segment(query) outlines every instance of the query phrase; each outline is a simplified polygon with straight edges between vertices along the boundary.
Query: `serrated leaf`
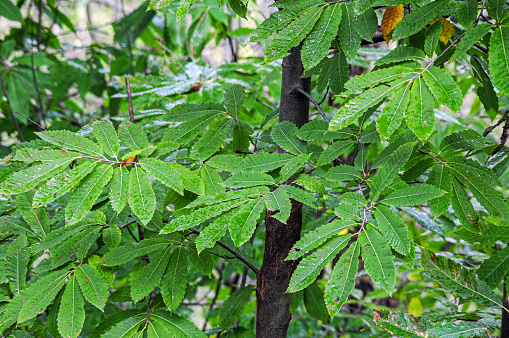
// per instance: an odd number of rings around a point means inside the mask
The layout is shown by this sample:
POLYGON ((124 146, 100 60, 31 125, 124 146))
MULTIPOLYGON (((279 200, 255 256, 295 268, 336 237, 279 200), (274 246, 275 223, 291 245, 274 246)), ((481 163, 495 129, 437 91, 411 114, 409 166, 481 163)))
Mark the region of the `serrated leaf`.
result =
POLYGON ((431 24, 426 33, 426 36, 424 44, 424 49, 428 57, 433 57, 442 33, 442 25, 438 25, 431 24))
POLYGON ((102 230, 102 237, 103 241, 108 248, 111 249, 117 248, 121 241, 121 235, 122 235, 121 231, 117 225, 111 225, 102 230))
POLYGON ((381 25, 381 29, 383 37, 387 44, 391 41, 392 37, 392 32, 398 23, 403 19, 404 15, 404 5, 399 5, 395 6, 387 6, 384 13, 381 25))
POLYGON ((501 22, 504 17, 504 15, 506 12, 506 7, 505 9, 506 4, 505 1, 501 0, 487 0, 486 3, 486 9, 490 17, 494 19, 498 22, 501 22))
POLYGON ((222 185, 223 181, 219 174, 213 169, 209 165, 204 165, 199 169, 201 178, 204 184, 205 190, 205 194, 212 196, 220 194, 225 192, 226 188, 222 185))
POLYGON ((394 336, 410 338, 421 338, 423 333, 425 335, 430 325, 425 319, 397 311, 386 309, 382 309, 380 310, 374 310, 374 316, 373 320, 377 326, 381 326, 385 330, 391 335, 394 336))
POLYGON ((337 220, 326 224, 320 227, 313 231, 308 232, 298 241, 294 245, 290 252, 285 260, 295 260, 303 256, 311 250, 319 246, 333 235, 337 235, 350 227, 355 225, 356 222, 349 220, 337 220))
POLYGON ((425 273, 429 276, 442 287, 448 291, 456 293, 462 298, 468 301, 474 301, 487 306, 502 306, 501 301, 488 286, 484 281, 480 280, 474 271, 465 269, 461 265, 446 257, 438 256, 426 249, 423 249, 421 254, 422 258, 421 261, 423 265, 425 273))
POLYGON ((456 82, 443 68, 433 67, 422 74, 424 81, 439 102, 449 107, 452 111, 457 112, 460 110, 463 103, 463 99, 461 90, 456 82))
POLYGON ((277 189, 265 195, 265 204, 268 210, 275 211, 279 210, 279 212, 275 214, 271 214, 271 217, 275 218, 281 222, 286 224, 291 212, 292 205, 287 193, 281 189, 277 189))
POLYGON ((0 217, 0 229, 3 231, 10 232, 14 234, 23 234, 27 232, 37 237, 37 236, 24 220, 20 217, 15 216, 11 215, 5 215, 0 217))
POLYGON ((127 146, 133 151, 137 150, 141 150, 148 147, 148 140, 145 132, 141 128, 138 124, 132 123, 128 121, 124 121, 118 128, 118 136, 123 145, 127 146))
MULTIPOLYGON (((474 27, 468 31, 466 33, 461 39, 457 46, 457 47, 449 62, 453 62, 461 58, 469 49, 473 47, 473 45, 482 39, 491 29, 491 25, 487 24, 479 24, 474 27)), ((465 2, 460 2, 466 5, 466 4, 471 3, 475 1, 469 0, 465 2)), ((475 10, 477 13, 477 2, 475 2, 475 10)))
POLYGON ((463 188, 460 182, 456 178, 452 178, 452 195, 451 199, 452 207, 454 211, 456 216, 460 220, 461 224, 471 231, 477 232, 475 226, 478 221, 478 214, 474 209, 470 200, 463 188))
POLYGON ((496 27, 491 35, 490 42, 490 52, 488 56, 490 73, 494 86, 504 94, 509 95, 509 83, 506 78, 509 78, 509 27, 501 26, 500 27, 496 27))
POLYGON ((414 132, 417 137, 423 141, 427 139, 433 133, 435 121, 433 108, 434 106, 434 99, 429 89, 421 78, 414 79, 410 95, 410 101, 407 109, 406 118, 407 126, 414 132))
POLYGON ((243 101, 245 93, 245 89, 241 86, 237 84, 232 84, 225 93, 225 104, 227 112, 233 117, 237 118, 243 105, 243 101))
POLYGON ((306 144, 293 135, 297 134, 298 128, 292 122, 288 121, 284 121, 279 123, 274 126, 271 132, 271 137, 277 145, 278 145, 286 151, 295 155, 301 155, 306 153, 306 144))
POLYGON ((60 159, 72 157, 78 157, 80 153, 74 152, 70 152, 62 150, 48 149, 40 149, 27 148, 23 149, 19 149, 16 153, 12 160, 32 163, 33 162, 45 162, 52 161, 56 159, 60 159))
POLYGON ((406 15, 403 18, 396 26, 393 32, 392 36, 395 40, 410 36, 418 32, 428 24, 435 18, 438 17, 442 10, 449 2, 445 0, 440 0, 431 3, 425 6, 419 8, 410 12, 406 15))
POLYGON ((183 246, 178 246, 173 252, 170 257, 166 272, 161 283, 161 293, 166 306, 173 312, 180 304, 184 298, 187 285, 187 252, 183 246))
MULTIPOLYGON (((350 79, 350 68, 346 56, 345 52, 340 49, 334 55, 330 60, 329 68, 328 72, 329 80, 329 85, 331 92, 335 94, 339 94, 344 91, 344 86, 346 82, 350 79)), ((316 119, 312 121, 317 121, 316 119)), ((305 126, 309 124, 308 122, 305 126)))
POLYGON ((359 34, 362 38, 368 41, 372 41, 372 39, 377 29, 378 23, 378 18, 376 14, 374 9, 368 8, 359 15, 356 20, 356 27, 359 34))
POLYGON ((330 145, 323 151, 318 160, 317 163, 318 166, 321 166, 332 163, 336 159, 340 157, 343 154, 350 150, 355 143, 355 141, 351 140, 339 140, 330 145))
POLYGON ((393 156, 391 156, 381 169, 375 176, 372 182, 368 183, 371 189, 370 195, 372 199, 373 199, 380 195, 387 186, 396 178, 398 173, 404 166, 410 157, 413 149, 413 144, 404 144, 395 151, 393 156))
POLYGON ((334 213, 341 219, 345 219, 358 220, 361 218, 359 214, 359 207, 356 206, 348 203, 343 202, 343 203, 339 205, 334 209, 334 213))
POLYGON ((354 92, 368 88, 373 87, 381 83, 386 83, 390 81, 395 80, 401 77, 407 76, 412 76, 418 74, 419 70, 403 66, 396 65, 388 68, 384 68, 375 70, 352 78, 346 83, 345 88, 350 92, 354 92))
POLYGON ((315 203, 317 199, 316 196, 309 192, 303 189, 298 188, 298 187, 287 185, 283 185, 278 189, 283 189, 289 196, 295 200, 305 204, 313 208, 317 208, 316 207, 315 203))
POLYGON ((203 274, 210 275, 214 266, 213 267, 213 262, 211 258, 212 256, 208 250, 203 251, 199 252, 195 244, 191 243, 185 247, 188 251, 188 257, 194 267, 199 269, 203 274))
POLYGON ((8 281, 11 292, 15 295, 19 295, 21 291, 25 288, 25 283, 30 259, 29 255, 26 251, 27 239, 25 235, 22 235, 17 238, 15 242, 8 244, 5 255, 5 277, 8 281))
POLYGON ((288 51, 293 47, 298 45, 311 31, 322 14, 324 7, 311 7, 302 13, 302 15, 294 20, 279 32, 268 47, 266 53, 265 63, 269 63, 276 60, 284 57, 288 55, 288 51))
POLYGON ((446 192, 445 194, 440 197, 435 198, 428 201, 428 205, 435 219, 442 215, 446 211, 447 211, 451 203, 452 193, 451 195, 452 185, 452 180, 451 173, 449 168, 440 164, 436 164, 433 168, 426 183, 435 186, 440 189, 446 192))
POLYGON ((139 327, 142 322, 146 322, 146 312, 145 314, 141 314, 131 317, 119 322, 101 336, 101 338, 117 338, 132 337, 137 332, 139 327))
POLYGON ((287 161, 281 169, 279 173, 280 175, 280 182, 284 182, 291 178, 295 174, 304 168, 305 165, 310 158, 311 154, 304 154, 302 155, 294 156, 287 161))
POLYGON ((333 117, 330 122, 330 130, 337 130, 346 127, 357 119, 364 112, 368 109, 378 104, 386 97, 399 88, 404 85, 407 80, 399 79, 382 85, 380 85, 364 92, 341 107, 337 113, 333 117))
POLYGON ((103 151, 100 146, 84 137, 75 134, 69 131, 65 130, 60 130, 56 131, 45 131, 36 133, 40 138, 50 143, 60 147, 64 149, 74 150, 78 151, 82 153, 101 158, 104 158, 103 151))
POLYGON ((35 234, 42 238, 46 237, 50 231, 50 223, 46 209, 42 208, 32 208, 33 192, 27 192, 18 195, 15 201, 15 204, 18 209, 26 222, 28 223, 35 234))
POLYGON ((346 3, 342 5, 341 13, 342 17, 341 22, 339 29, 339 39, 341 48, 349 59, 353 59, 356 55, 360 47, 361 39, 357 31, 354 18, 355 16, 353 5, 347 5, 346 3))
POLYGON ((203 230, 200 235, 196 240, 196 245, 199 252, 202 252, 204 249, 213 247, 217 241, 221 239, 225 234, 227 229, 240 208, 239 206, 238 208, 223 214, 214 221, 203 230))
POLYGON ((239 190, 229 190, 228 192, 224 192, 215 196, 210 196, 204 195, 200 196, 195 200, 186 206, 186 208, 193 208, 197 206, 218 204, 227 201, 229 201, 241 198, 255 198, 269 192, 269 188, 262 186, 257 186, 253 187, 239 190))
POLYGON ((306 38, 303 45, 301 53, 302 62, 305 69, 310 69, 316 66, 327 54, 331 45, 332 40, 335 38, 342 17, 341 14, 341 7, 339 3, 335 3, 325 7, 319 19, 311 32, 306 38))
POLYGON ((154 251, 161 250, 172 244, 175 244, 175 242, 171 240, 164 238, 157 237, 159 238, 151 238, 142 240, 136 243, 129 243, 113 249, 108 252, 103 257, 102 263, 106 266, 117 266, 128 262, 136 258, 150 253, 154 251))
POLYGON ((352 236, 352 234, 347 234, 333 238, 327 242, 310 255, 303 258, 293 273, 289 286, 286 292, 289 293, 294 293, 305 288, 313 282, 326 264, 330 263, 335 256, 339 253, 339 251, 345 247, 352 236))
POLYGON ((107 299, 109 295, 109 290, 107 282, 100 272, 99 272, 89 264, 83 264, 75 268, 75 275, 80 287, 83 292, 84 296, 87 300, 89 302, 103 312, 106 304, 107 299))
POLYGON ((63 286, 68 273, 65 269, 64 271, 54 271, 36 281, 36 282, 30 285, 25 291, 23 295, 18 295, 23 297, 23 304, 18 316, 18 323, 22 323, 34 317, 39 313, 45 311, 63 286))
POLYGON ((355 280, 357 273, 359 261, 360 249, 359 241, 355 241, 341 256, 337 263, 335 264, 325 290, 324 297, 327 308, 331 317, 335 315, 340 310, 342 305, 348 300, 348 297, 353 290, 355 285, 355 280))
POLYGON ((234 174, 242 171, 263 172, 268 172, 276 169, 286 164, 295 157, 289 154, 285 154, 271 153, 262 152, 249 155, 241 162, 239 166, 235 168, 234 174))
POLYGON ((251 295, 254 290, 253 285, 248 285, 238 290, 227 298, 221 310, 221 327, 226 328, 233 326, 236 320, 240 319, 244 313, 245 306, 248 302, 251 295))
POLYGON ((309 315, 325 323, 328 321, 329 316, 323 300, 324 298, 324 292, 320 288, 317 282, 315 282, 310 285, 304 291, 304 304, 309 315))
POLYGON ((475 71, 473 72, 474 76, 478 81, 479 83, 477 87, 477 94, 480 100, 483 105, 486 112, 492 121, 493 121, 498 113, 499 109, 499 100, 491 81, 485 69, 488 67, 483 67, 484 62, 479 58, 473 55, 470 60, 473 68, 475 71))
POLYGON ((375 66, 380 66, 400 62, 404 62, 409 60, 413 60, 420 61, 425 60, 426 56, 423 51, 414 47, 401 45, 391 51, 386 55, 379 59, 375 62, 375 66))
POLYGON ((396 273, 394 263, 394 258, 391 252, 389 245, 379 232, 375 228, 368 224, 364 231, 360 232, 359 239, 362 251, 362 257, 364 261, 366 270, 375 283, 379 283, 382 288, 390 294, 392 294, 394 284, 395 284, 396 273))
POLYGON ((120 149, 119 141, 115 130, 113 126, 105 121, 95 121, 92 125, 94 135, 102 148, 107 155, 117 159, 117 155, 120 149))
POLYGON ((406 255, 410 253, 410 248, 411 244, 408 236, 408 232, 405 224, 402 218, 396 214, 389 208, 383 205, 378 205, 374 211, 374 215, 377 222, 378 228, 392 248, 397 252, 403 255, 406 255))
POLYGON ((236 246, 240 246, 250 239, 254 232, 256 228, 256 223, 261 214, 264 210, 265 206, 265 202, 263 198, 262 198, 252 200, 245 205, 240 208, 238 213, 234 217, 229 224, 229 229, 232 239, 236 246))
POLYGON ((326 174, 325 173, 324 179, 335 182, 339 181, 362 180, 362 176, 358 169, 351 166, 345 165, 342 165, 330 168, 326 174))
POLYGON ((233 121, 232 119, 222 119, 217 122, 212 124, 209 128, 195 144, 192 150, 196 152, 196 157, 202 161, 208 158, 218 151, 218 150, 224 141, 226 136, 232 125, 233 121))
POLYGON ((448 148, 459 150, 473 150, 482 149, 487 143, 486 139, 484 138, 474 130, 468 129, 469 130, 459 131, 447 136, 443 139, 440 145, 440 153, 444 153, 448 148))
POLYGON ((185 194, 184 193, 184 188, 181 176, 173 169, 173 167, 160 160, 152 158, 141 159, 139 163, 141 167, 148 173, 155 178, 168 187, 172 189, 181 195, 185 194))
POLYGON ((481 265, 476 271, 479 277, 491 288, 495 288, 500 281, 502 281, 509 270, 509 247, 505 247, 504 249, 496 251, 491 257, 483 261, 481 265))
POLYGON ((168 246, 152 258, 150 262, 145 266, 130 279, 131 291, 131 296, 134 302, 139 302, 153 290, 159 282, 159 280, 163 274, 170 259, 171 251, 171 246, 168 246))
POLYGON ((132 210, 145 225, 151 220, 156 208, 156 200, 151 181, 143 170, 139 166, 135 166, 130 173, 128 193, 129 198, 128 199, 132 210))
POLYGON ((151 312, 151 316, 155 318, 159 321, 162 321, 166 327, 170 332, 174 336, 180 338, 206 338, 205 333, 195 327, 193 323, 187 320, 176 315, 171 315, 164 311, 159 310, 152 313, 151 312))
POLYGON ((74 275, 72 275, 67 282, 60 304, 57 320, 58 322, 58 330, 63 337, 77 338, 81 332, 85 320, 84 299, 74 275))
POLYGON ((429 330, 430 336, 432 333, 435 337, 442 338, 442 337, 449 338, 465 338, 476 337, 486 335, 486 328, 478 326, 481 323, 458 322, 444 321, 446 322, 434 324, 436 325, 429 330))
POLYGON ((83 218, 93 206, 106 185, 110 180, 113 174, 113 170, 111 165, 104 164, 97 167, 78 187, 73 193, 65 209, 66 222, 69 224, 73 224, 83 219, 83 218))
POLYGON ((73 157, 71 158, 57 159, 53 161, 43 163, 43 164, 31 167, 27 169, 16 172, 0 185, 0 194, 4 195, 19 194, 34 189, 38 184, 47 180, 56 173, 61 171, 79 157, 73 157))
POLYGON ((148 7, 149 10, 157 10, 169 5, 174 1, 172 0, 150 0, 148 7))
POLYGON ((128 200, 128 191, 129 177, 129 173, 127 169, 123 167, 114 167, 111 183, 109 199, 112 207, 118 214, 123 210, 128 200))
POLYGON ((248 10, 247 5, 247 1, 243 0, 228 0, 230 6, 235 13, 241 17, 245 19, 246 19, 247 11, 248 10))
MULTIPOLYGON (((477 0, 468 0, 462 1, 457 3, 458 8, 457 9, 457 15, 459 23, 465 28, 471 26, 477 17, 478 8, 478 4, 477 0)), ((461 45, 461 40, 460 43, 461 45)))
POLYGON ((163 140, 180 144, 185 144, 191 141, 198 135, 203 132, 206 127, 214 120, 220 115, 224 114, 224 108, 220 111, 213 110, 213 112, 205 111, 202 116, 195 117, 187 120, 180 124, 176 127, 169 130, 169 132, 163 140))
POLYGON ((88 161, 75 167, 69 171, 65 171, 56 175, 36 191, 32 204, 36 209, 49 203, 71 191, 81 182, 83 178, 93 171, 98 162, 88 161))
POLYGON ((252 172, 247 172, 243 171, 233 175, 222 184, 227 187, 238 188, 250 187, 254 186, 267 185, 275 185, 275 181, 273 177, 269 175, 264 173, 252 172))
POLYGON ((201 195, 204 193, 205 188, 203 183, 198 175, 196 171, 193 171, 184 166, 179 164, 172 163, 168 165, 177 172, 180 176, 184 185, 184 188, 196 194, 201 195))
POLYGON ((382 111, 379 116, 376 123, 380 136, 380 138, 385 139, 389 138, 399 127, 402 121, 407 108, 410 101, 410 96, 411 82, 408 82, 408 84, 395 92, 392 96, 391 100, 387 103, 382 111))
POLYGON ((442 190, 434 186, 425 184, 422 184, 396 190, 387 195, 384 199, 381 200, 381 203, 398 207, 401 206, 408 206, 419 205, 430 200, 431 199, 439 197, 446 193, 442 190))

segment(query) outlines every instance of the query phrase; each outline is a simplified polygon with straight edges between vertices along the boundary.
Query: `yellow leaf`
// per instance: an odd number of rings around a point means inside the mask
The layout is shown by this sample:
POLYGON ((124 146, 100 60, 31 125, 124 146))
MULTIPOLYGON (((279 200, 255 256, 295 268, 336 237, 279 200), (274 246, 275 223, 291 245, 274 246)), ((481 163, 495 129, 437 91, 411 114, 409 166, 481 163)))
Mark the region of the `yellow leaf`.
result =
POLYGON ((423 309, 422 304, 418 298, 415 297, 411 299, 408 305, 408 313, 411 315, 420 317, 421 316, 422 316, 423 309))
POLYGON ((136 158, 136 155, 135 155, 133 156, 132 156, 123 160, 121 166, 124 167, 132 165, 133 164, 128 162, 134 162, 136 158))
MULTIPOLYGON (((455 26, 445 18, 443 16, 441 19, 442 26, 442 30, 440 35, 439 40, 445 44, 449 42, 450 37, 454 34, 455 30, 455 26)), ((430 25, 432 25, 438 21, 438 19, 434 18, 430 23, 430 25)))
POLYGON ((387 6, 387 7, 383 16, 383 19, 381 24, 381 28, 384 39, 388 45, 392 38, 391 34, 396 26, 402 19, 404 15, 404 4, 399 6, 387 6))
POLYGON ((348 229, 346 229, 338 233, 338 235, 343 235, 348 233, 348 229))

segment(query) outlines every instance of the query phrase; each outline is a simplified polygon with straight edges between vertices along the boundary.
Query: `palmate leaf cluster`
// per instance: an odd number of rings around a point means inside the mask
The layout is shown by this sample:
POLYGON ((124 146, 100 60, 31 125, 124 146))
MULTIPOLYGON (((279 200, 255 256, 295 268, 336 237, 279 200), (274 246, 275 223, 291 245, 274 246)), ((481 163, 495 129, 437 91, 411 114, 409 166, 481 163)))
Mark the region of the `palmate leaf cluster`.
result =
MULTIPOLYGON (((48 331, 54 336, 182 336, 203 337, 207 335, 188 320, 187 305, 197 297, 198 289, 219 275, 219 284, 235 267, 226 248, 239 251, 253 261, 254 268, 242 274, 255 279, 267 219, 287 224, 294 205, 303 205, 303 232, 285 259, 296 265, 287 292, 293 294, 292 311, 297 311, 302 300, 307 314, 325 323, 341 316, 340 309, 361 299, 355 283, 367 275, 376 283, 378 295, 389 296, 400 293, 399 272, 414 279, 420 273, 441 288, 427 291, 449 307, 438 314, 423 313, 416 315, 375 309, 373 320, 381 330, 371 334, 417 337, 471 337, 495 330, 497 325, 486 324, 503 305, 499 297, 501 283, 509 271, 508 230, 509 214, 504 174, 509 162, 507 150, 491 157, 496 141, 441 111, 456 113, 462 110, 465 93, 472 87, 490 120, 495 120, 509 90, 507 11, 498 1, 487 1, 488 23, 473 1, 453 3, 445 0, 406 3, 357 1, 338 2, 278 0, 278 10, 258 26, 250 40, 264 43, 267 38, 265 64, 224 65, 216 69, 189 62, 180 76, 135 76, 132 80, 132 93, 137 109, 133 123, 122 117, 98 120, 78 133, 65 130, 38 131, 38 140, 16 145, 0 167, 0 194, 6 201, 0 217, 0 230, 8 236, 3 246, 0 276, 8 291, 1 294, 1 330, 6 333, 16 328, 48 331), (277 92, 257 72, 274 78, 278 60, 300 44, 305 75, 313 78, 314 94, 332 93, 325 117, 317 115, 300 128, 288 121, 276 122, 278 106, 264 96, 277 92), (469 261, 465 253, 442 250, 437 243, 455 240, 459 247, 483 247, 482 263, 469 261), (384 41, 403 40, 388 52, 376 53, 360 46, 374 39, 379 23, 384 41), (375 66, 370 72, 350 78, 350 66, 369 65, 372 60, 375 66), (458 311, 458 304, 476 304, 476 315, 458 311), (88 323, 87 313, 95 313, 102 321, 95 326, 88 323), (260 101, 277 109, 260 114, 260 101), (469 77, 456 71, 455 64, 468 69, 469 77), (196 86, 202 94, 181 99, 183 94, 195 93, 196 86), (166 104, 165 98, 175 96, 182 100, 166 104), (483 314, 486 321, 470 322, 483 314), (451 130, 442 131, 439 120, 451 130), (454 304, 445 295, 457 297, 454 304), (216 82, 230 83, 222 88, 216 82)), ((206 334, 236 334, 251 317, 242 315, 253 310, 254 286, 232 286, 228 299, 218 284, 213 304, 218 298, 223 303, 205 317, 216 327, 206 334)), ((175 8, 180 21, 197 1, 150 1, 149 9, 175 8)), ((231 0, 227 4, 242 18, 247 16, 247 2, 231 0)), ((123 99, 128 95, 121 91, 110 98, 123 99)))

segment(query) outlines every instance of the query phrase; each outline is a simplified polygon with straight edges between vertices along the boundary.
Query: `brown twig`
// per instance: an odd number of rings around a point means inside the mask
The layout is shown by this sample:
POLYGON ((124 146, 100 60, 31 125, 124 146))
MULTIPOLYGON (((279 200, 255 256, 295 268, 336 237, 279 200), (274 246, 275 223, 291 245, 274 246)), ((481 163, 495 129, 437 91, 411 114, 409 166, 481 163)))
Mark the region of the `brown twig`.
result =
POLYGON ((439 159, 437 155, 430 154, 422 151, 420 150, 419 150, 423 155, 431 157, 438 161, 438 162, 442 164, 442 165, 447 167, 447 166, 444 162, 439 159))
POLYGON ((9 99, 7 90, 2 76, 0 72, 0 84, 2 88, 3 93, 6 98, 8 106, 10 110, 11 116, 21 142, 25 142, 25 140, 22 133, 17 120, 15 116, 14 110, 13 110, 9 99))
POLYGON ((38 127, 42 130, 46 131, 47 129, 37 123, 28 117, 21 113, 17 112, 14 112, 19 115, 20 115, 28 120, 38 127))
POLYGON ((296 91, 305 96, 313 103, 319 112, 320 114, 327 123, 331 122, 330 121, 325 114, 321 108, 319 103, 315 100, 314 100, 312 96, 304 90, 300 88, 296 87, 298 88, 295 88, 296 91))
POLYGON ((134 123, 134 113, 132 99, 131 91, 130 80, 128 75, 125 75, 126 86, 127 90, 128 99, 129 109, 129 113, 130 123, 134 123))

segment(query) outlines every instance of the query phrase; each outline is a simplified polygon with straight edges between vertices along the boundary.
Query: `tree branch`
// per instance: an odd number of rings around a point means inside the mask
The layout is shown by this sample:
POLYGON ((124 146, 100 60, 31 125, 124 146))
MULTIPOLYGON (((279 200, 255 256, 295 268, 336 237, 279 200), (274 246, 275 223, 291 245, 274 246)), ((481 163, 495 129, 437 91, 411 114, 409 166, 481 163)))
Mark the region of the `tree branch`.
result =
POLYGON ((313 99, 311 95, 302 89, 298 87, 296 87, 295 90, 301 94, 307 97, 315 106, 318 110, 320 114, 327 123, 331 122, 330 121, 325 114, 321 108, 319 103, 315 100, 313 99))

